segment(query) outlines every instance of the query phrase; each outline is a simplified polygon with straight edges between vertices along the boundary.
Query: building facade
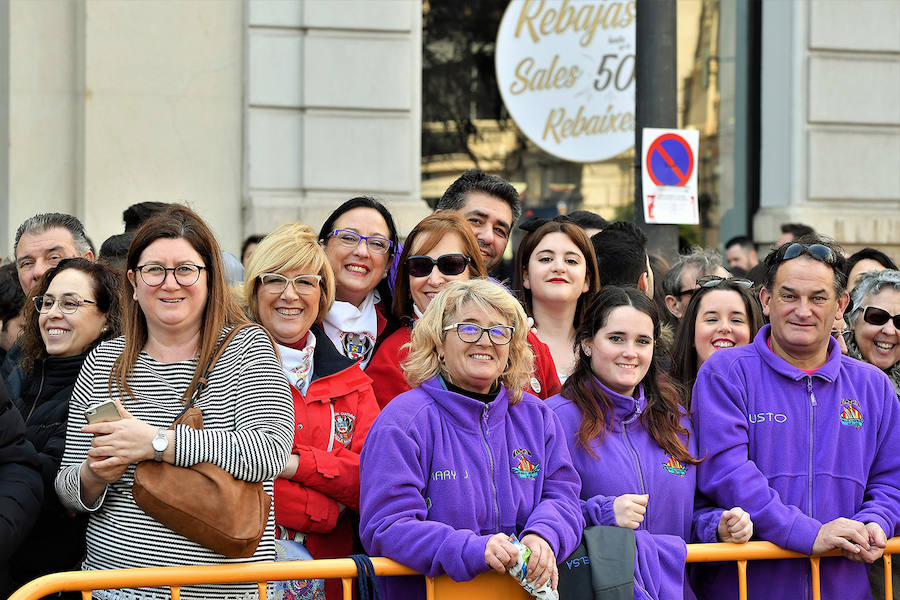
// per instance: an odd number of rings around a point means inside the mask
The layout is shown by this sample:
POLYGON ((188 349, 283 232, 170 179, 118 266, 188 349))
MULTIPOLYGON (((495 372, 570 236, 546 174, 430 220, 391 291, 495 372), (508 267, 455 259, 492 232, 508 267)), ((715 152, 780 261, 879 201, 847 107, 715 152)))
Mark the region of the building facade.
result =
MULTIPOLYGON (((492 70, 492 40, 505 3, 438 3, 431 0, 149 0, 138 2, 99 0, 10 0, 0 4, 0 140, 0 245, 8 255, 17 224, 36 212, 61 211, 79 215, 96 245, 122 229, 120 214, 130 204, 145 201, 184 201, 208 219, 226 249, 236 252, 242 238, 293 219, 317 227, 342 200, 365 193, 385 200, 405 234, 460 171, 476 165, 514 181, 530 209, 548 212, 588 208, 609 219, 627 215, 633 202, 634 158, 629 152, 599 164, 572 164, 544 154, 523 137, 498 101, 492 70)), ((874 244, 900 256, 900 3, 890 0, 783 1, 678 0, 679 125, 701 130, 700 185, 703 216, 691 239, 712 247, 737 234, 750 233, 762 246, 777 239, 781 222, 804 222, 851 248, 874 244)))

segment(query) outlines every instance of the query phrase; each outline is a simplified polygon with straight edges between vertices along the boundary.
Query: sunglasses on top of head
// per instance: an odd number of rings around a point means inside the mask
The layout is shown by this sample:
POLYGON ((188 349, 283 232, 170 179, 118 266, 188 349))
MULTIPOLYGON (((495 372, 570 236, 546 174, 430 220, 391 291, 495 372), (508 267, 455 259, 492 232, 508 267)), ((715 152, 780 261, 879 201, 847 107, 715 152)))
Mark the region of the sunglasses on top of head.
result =
POLYGON ((863 308, 863 320, 867 323, 877 326, 883 326, 891 319, 895 328, 900 330, 900 314, 891 315, 883 309, 871 306, 863 308))
POLYGON ((749 279, 738 277, 723 277, 715 275, 709 275, 698 278, 695 283, 701 288, 710 288, 717 287, 726 282, 729 282, 742 288, 748 289, 753 286, 753 282, 749 279))
POLYGON ((780 262, 784 262, 798 257, 804 254, 808 255, 820 261, 830 265, 834 263, 835 258, 832 249, 825 245, 821 244, 803 244, 798 242, 794 242, 788 246, 783 255, 780 262))
POLYGON ((455 253, 441 255, 436 259, 426 256, 419 255, 409 257, 406 262, 409 275, 413 277, 424 277, 429 276, 436 265, 440 273, 447 276, 453 276, 461 274, 468 266, 472 262, 470 258, 462 254, 455 253))

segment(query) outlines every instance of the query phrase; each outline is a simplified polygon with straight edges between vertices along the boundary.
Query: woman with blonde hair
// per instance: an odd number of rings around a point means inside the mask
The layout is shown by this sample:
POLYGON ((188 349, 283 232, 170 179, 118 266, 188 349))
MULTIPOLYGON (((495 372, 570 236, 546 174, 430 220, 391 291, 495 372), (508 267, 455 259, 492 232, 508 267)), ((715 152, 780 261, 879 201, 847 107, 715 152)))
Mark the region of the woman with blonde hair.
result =
MULTIPOLYGON (((568 556, 579 542, 584 521, 578 503, 579 478, 572 466, 559 420, 541 400, 522 391, 531 375, 533 356, 528 344, 525 311, 505 289, 485 279, 449 282, 432 301, 414 327, 404 371, 411 390, 392 400, 372 427, 361 456, 361 540, 370 554, 388 556, 430 577, 446 573, 459 582, 491 569, 503 573, 517 561, 518 553, 508 538, 514 534, 532 551, 527 578, 538 587, 549 580, 556 587, 558 559, 568 556)), ((384 584, 389 598, 425 597, 422 579, 392 578, 384 584)))
MULTIPOLYGON (((274 560, 274 517, 270 510, 262 539, 251 558, 230 559, 164 526, 140 509, 132 493, 135 468, 142 461, 166 462, 182 468, 210 462, 242 481, 257 482, 271 495, 274 478, 284 469, 291 447, 293 425, 290 390, 282 377, 271 377, 280 367, 268 335, 259 326, 243 327, 227 345, 194 403, 202 412, 204 429, 172 424, 184 411, 188 391, 196 386, 225 336, 234 328, 248 322, 226 286, 221 250, 211 230, 196 213, 183 206, 172 204, 146 221, 136 232, 126 259, 127 275, 122 296, 125 335, 100 344, 85 360, 73 392, 68 414, 65 450, 54 486, 65 508, 90 515, 87 533, 87 553, 81 568, 87 570, 274 560), (85 412, 97 402, 114 401, 122 419, 88 425, 85 412)), ((182 589, 182 598, 211 598, 255 593, 256 584, 202 586, 182 589)), ((135 592, 94 590, 94 598, 169 598, 168 590, 156 588, 135 592)))
MULTIPOLYGON (((253 252, 246 269, 243 299, 252 318, 266 328, 276 340, 284 374, 290 383, 295 423, 291 453, 287 466, 275 481, 274 508, 279 559, 314 559, 343 557, 353 553, 353 513, 359 510, 359 455, 368 430, 378 413, 370 378, 363 373, 356 361, 341 354, 322 329, 322 321, 334 301, 335 283, 331 266, 312 229, 304 225, 289 223, 280 227, 263 239, 253 252)), ((299 599, 321 597, 322 580, 279 582, 285 596, 299 599)), ((328 580, 323 587, 328 598, 341 598, 340 580, 328 580)))
MULTIPOLYGON (((410 232, 399 260, 392 310, 393 319, 401 325, 379 347, 365 371, 375 382, 376 398, 382 408, 396 396, 410 389, 399 365, 406 358, 413 325, 434 298, 449 281, 488 277, 477 241, 470 227, 457 211, 443 211, 426 217, 410 232)), ((559 386, 548 348, 529 331, 527 340, 535 355, 535 372, 524 382, 525 389, 543 398, 555 393, 559 386)))

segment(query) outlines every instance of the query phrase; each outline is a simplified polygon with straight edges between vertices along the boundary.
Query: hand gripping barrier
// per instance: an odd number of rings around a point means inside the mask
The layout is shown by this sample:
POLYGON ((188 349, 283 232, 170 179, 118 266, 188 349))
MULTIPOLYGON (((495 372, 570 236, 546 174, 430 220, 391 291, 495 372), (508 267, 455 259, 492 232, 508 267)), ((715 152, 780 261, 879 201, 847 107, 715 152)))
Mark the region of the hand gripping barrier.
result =
MULTIPOLYGON (((267 599, 266 581, 302 579, 341 579, 344 600, 351 600, 353 584, 358 572, 357 563, 351 558, 325 560, 129 569, 55 573, 31 581, 10 596, 9 600, 35 600, 60 591, 81 591, 83 600, 91 600, 91 590, 144 587, 170 587, 172 600, 180 600, 180 587, 189 585, 257 582, 260 600, 267 599)), ((809 559, 811 564, 813 600, 820 600, 819 556, 810 557, 782 549, 768 542, 752 542, 745 544, 692 544, 687 546, 687 563, 735 561, 738 567, 740 600, 747 599, 746 569, 748 561, 771 559, 809 559)), ((469 582, 454 582, 448 577, 426 578, 427 600, 478 600, 502 597, 512 600, 526 600, 531 597, 509 576, 488 572, 469 582)), ((374 574, 380 576, 413 575, 415 571, 392 560, 376 557, 371 559, 374 574)), ((900 537, 890 539, 884 552, 885 568, 885 600, 892 600, 891 554, 900 552, 900 537)), ((840 552, 835 551, 820 556, 839 556, 840 552)))

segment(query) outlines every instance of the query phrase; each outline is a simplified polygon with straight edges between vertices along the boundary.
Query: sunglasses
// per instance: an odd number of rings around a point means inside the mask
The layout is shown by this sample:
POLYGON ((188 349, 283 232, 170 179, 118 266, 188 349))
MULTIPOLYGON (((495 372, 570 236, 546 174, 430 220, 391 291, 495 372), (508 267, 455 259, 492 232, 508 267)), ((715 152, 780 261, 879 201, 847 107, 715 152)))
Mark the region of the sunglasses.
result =
POLYGON ((725 282, 729 282, 742 288, 748 289, 753 286, 753 282, 749 279, 738 277, 727 277, 729 278, 713 275, 709 275, 698 278, 695 283, 701 288, 712 288, 720 286, 725 282))
POLYGON ((470 258, 462 254, 446 254, 440 256, 436 259, 426 256, 420 255, 409 257, 406 262, 408 272, 411 277, 425 277, 430 275, 436 265, 441 274, 448 276, 453 276, 461 274, 467 267, 472 262, 470 258))
POLYGON ((867 323, 877 326, 882 326, 892 319, 895 328, 900 330, 900 314, 891 315, 886 311, 880 308, 871 306, 865 308, 863 314, 863 320, 867 323))
POLYGON ((813 244, 809 245, 796 242, 788 246, 780 262, 782 262, 796 258, 803 254, 807 254, 818 260, 830 265, 834 264, 834 252, 828 247, 821 244, 813 244))

